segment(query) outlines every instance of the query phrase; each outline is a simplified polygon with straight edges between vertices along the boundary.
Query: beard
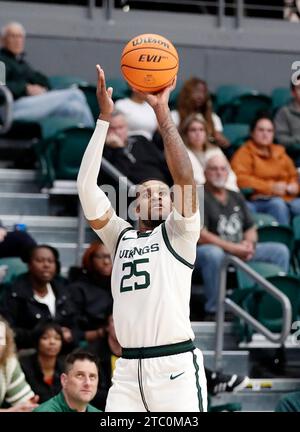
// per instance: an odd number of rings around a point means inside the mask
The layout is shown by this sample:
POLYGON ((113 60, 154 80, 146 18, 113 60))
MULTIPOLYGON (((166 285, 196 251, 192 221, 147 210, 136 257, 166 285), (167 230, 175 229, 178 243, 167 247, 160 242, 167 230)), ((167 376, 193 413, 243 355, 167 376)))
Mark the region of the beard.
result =
POLYGON ((158 219, 152 220, 148 219, 146 220, 142 220, 143 225, 150 230, 152 230, 160 225, 166 219, 160 218, 158 219))

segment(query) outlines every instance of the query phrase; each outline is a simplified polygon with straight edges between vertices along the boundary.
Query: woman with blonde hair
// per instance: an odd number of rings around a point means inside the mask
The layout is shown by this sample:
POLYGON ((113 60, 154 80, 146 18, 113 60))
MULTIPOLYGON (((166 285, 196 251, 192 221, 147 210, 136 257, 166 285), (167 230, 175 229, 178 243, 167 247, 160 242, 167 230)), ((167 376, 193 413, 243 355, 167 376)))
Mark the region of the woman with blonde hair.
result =
MULTIPOLYGON (((194 173, 194 177, 197 184, 205 184, 204 168, 206 160, 216 154, 219 154, 226 158, 221 149, 209 141, 208 136, 208 126, 202 114, 194 113, 189 115, 182 123, 180 128, 180 132, 187 149, 192 165, 194 173)), ((227 189, 235 191, 239 191, 237 183, 236 177, 230 166, 228 162, 229 174, 226 186, 227 189)))
POLYGON ((0 412, 29 412, 37 407, 38 396, 35 396, 28 383, 26 382, 25 377, 15 353, 15 347, 14 338, 12 330, 6 321, 0 316, 0 407, 2 406, 3 402, 11 406, 5 409, 0 408, 0 412))

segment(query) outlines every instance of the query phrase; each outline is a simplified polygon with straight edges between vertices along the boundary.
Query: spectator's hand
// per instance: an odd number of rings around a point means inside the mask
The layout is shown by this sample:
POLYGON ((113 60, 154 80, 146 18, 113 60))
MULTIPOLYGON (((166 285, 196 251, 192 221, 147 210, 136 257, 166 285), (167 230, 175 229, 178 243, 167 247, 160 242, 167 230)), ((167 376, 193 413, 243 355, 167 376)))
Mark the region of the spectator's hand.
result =
POLYGON ((249 260, 253 257, 254 251, 253 244, 249 242, 244 241, 240 243, 232 243, 231 247, 229 252, 232 254, 245 261, 249 260))
POLYGON ((103 70, 100 65, 96 65, 97 73, 98 77, 97 82, 97 88, 96 92, 99 108, 101 112, 100 119, 108 121, 110 120, 110 116, 114 109, 114 103, 112 99, 113 87, 106 88, 105 74, 103 70))
POLYGON ((73 338, 72 333, 70 329, 66 327, 62 327, 63 337, 63 338, 66 343, 70 343, 71 342, 73 338))
POLYGON ((273 185, 272 190, 273 188, 273 193, 276 195, 282 196, 286 194, 287 190, 287 183, 285 182, 275 182, 273 185))
POLYGON ((7 234, 7 230, 5 228, 1 227, 0 228, 0 242, 2 242, 6 236, 7 234))
POLYGON ((105 333, 105 329, 102 327, 99 328, 95 330, 90 330, 85 332, 85 337, 88 342, 92 342, 103 337, 104 337, 105 333))
POLYGON ((38 405, 39 396, 37 395, 36 395, 28 401, 14 406, 7 409, 6 411, 9 412, 30 412, 34 410, 38 405))
POLYGON ((26 92, 28 96, 34 96, 42 94, 46 92, 47 92, 47 90, 46 88, 36 84, 27 84, 26 87, 26 92))
POLYGON ((177 76, 173 80, 172 84, 166 87, 158 93, 156 94, 144 93, 139 91, 135 89, 136 92, 143 95, 145 97, 146 95, 146 100, 153 109, 157 108, 159 106, 168 106, 169 98, 171 92, 176 88, 177 76))
POLYGON ((227 140, 223 134, 217 131, 215 131, 214 136, 216 145, 217 145, 222 148, 228 148, 230 146, 230 142, 227 140))
POLYGON ((286 189, 288 194, 291 195, 298 195, 299 191, 299 185, 295 182, 291 183, 287 184, 287 185, 286 189))
POLYGON ((111 148, 121 148, 125 147, 125 143, 123 142, 122 141, 120 137, 113 133, 108 133, 105 144, 111 148))

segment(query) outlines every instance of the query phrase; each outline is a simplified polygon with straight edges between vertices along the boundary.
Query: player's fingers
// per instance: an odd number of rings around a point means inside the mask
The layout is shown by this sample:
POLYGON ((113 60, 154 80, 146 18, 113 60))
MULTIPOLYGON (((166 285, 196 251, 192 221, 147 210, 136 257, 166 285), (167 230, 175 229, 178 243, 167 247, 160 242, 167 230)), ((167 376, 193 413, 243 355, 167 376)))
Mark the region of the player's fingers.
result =
POLYGON ((107 89, 107 93, 110 98, 112 98, 113 90, 113 89, 114 88, 110 87, 107 89))

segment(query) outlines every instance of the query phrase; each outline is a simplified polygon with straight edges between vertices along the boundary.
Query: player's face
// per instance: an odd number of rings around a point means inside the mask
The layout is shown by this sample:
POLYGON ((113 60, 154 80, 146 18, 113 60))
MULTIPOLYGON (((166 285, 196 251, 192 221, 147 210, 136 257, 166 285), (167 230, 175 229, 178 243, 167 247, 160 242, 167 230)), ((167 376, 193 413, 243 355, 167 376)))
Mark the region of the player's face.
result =
POLYGON ((19 55, 20 54, 24 51, 25 37, 25 36, 22 29, 17 26, 10 26, 5 37, 4 38, 4 45, 6 49, 7 49, 15 55, 19 55))
POLYGON ((59 353, 61 349, 62 345, 62 340, 60 335, 53 329, 49 329, 44 332, 39 341, 39 353, 45 356, 52 357, 56 357, 59 353))
POLYGON ((56 273, 56 263, 55 258, 51 250, 47 248, 37 248, 34 253, 29 264, 29 269, 31 274, 38 280, 42 282, 50 282, 54 277, 56 273))
POLYGON ((94 397, 96 393, 98 384, 98 371, 95 363, 90 361, 86 359, 87 360, 76 360, 73 365, 71 369, 66 373, 62 374, 61 378, 62 386, 64 391, 67 396, 69 402, 72 402, 76 404, 88 404, 94 397))
POLYGON ((146 182, 139 186, 138 193, 138 202, 137 211, 141 220, 150 220, 154 221, 161 220, 165 220, 170 213, 172 209, 172 202, 169 187, 164 183, 160 181, 155 180, 151 180, 146 182))
POLYGON ((252 137, 256 144, 260 146, 268 146, 273 142, 274 136, 274 128, 272 122, 268 119, 262 119, 257 122, 257 123, 252 133, 252 137))
POLYGON ((95 271, 101 275, 106 276, 110 276, 112 271, 112 264, 111 257, 108 250, 105 245, 100 245, 94 254, 92 260, 93 258, 93 267, 95 271))
POLYGON ((193 121, 189 126, 187 132, 187 137, 189 145, 192 150, 200 151, 202 150, 207 138, 205 127, 201 122, 197 121, 193 121))
POLYGON ((228 171, 229 171, 227 162, 225 161, 223 157, 215 156, 217 157, 212 158, 208 163, 205 170, 205 175, 207 184, 212 186, 216 188, 224 188, 226 184, 228 177, 228 171))
POLYGON ((113 117, 111 119, 109 127, 109 133, 117 135, 121 140, 123 143, 127 141, 128 135, 128 128, 126 120, 124 116, 120 114, 113 117))

